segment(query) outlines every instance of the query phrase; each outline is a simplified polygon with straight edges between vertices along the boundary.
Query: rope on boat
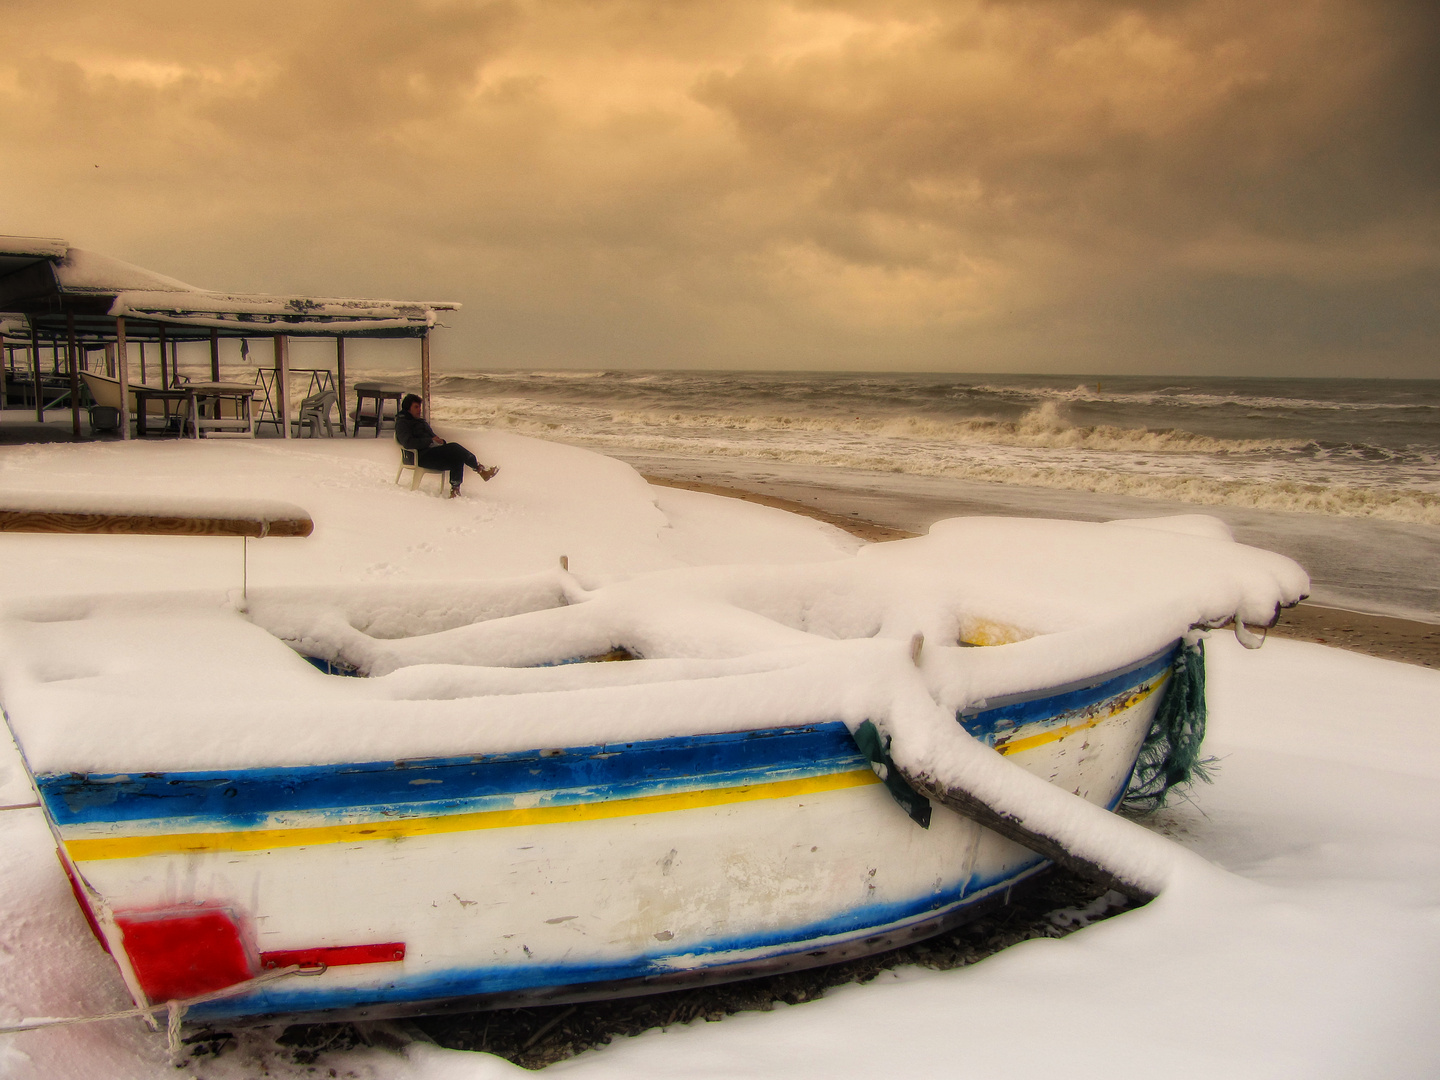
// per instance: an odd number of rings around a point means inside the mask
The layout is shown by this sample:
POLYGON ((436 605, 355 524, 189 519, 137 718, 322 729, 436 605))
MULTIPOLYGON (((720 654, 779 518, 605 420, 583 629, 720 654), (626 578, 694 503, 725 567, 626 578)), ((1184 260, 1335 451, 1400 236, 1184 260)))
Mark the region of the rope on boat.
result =
POLYGON ((1172 675, 1141 748, 1124 801, 1125 807, 1143 812, 1153 811, 1164 805, 1170 792, 1187 786, 1197 779, 1207 783, 1212 782, 1214 759, 1200 757, 1207 717, 1203 639, 1184 640, 1174 663, 1172 675))
POLYGON ((0 1035, 17 1033, 47 1028, 142 1017, 153 1027, 156 1023, 154 1014, 163 1008, 167 1014, 166 1032, 168 1048, 172 1054, 178 1053, 180 1046, 180 1030, 184 1015, 191 1007, 244 993, 260 985, 293 975, 312 976, 323 974, 326 969, 323 963, 317 966, 292 965, 264 973, 254 978, 208 993, 142 1007, 108 1013, 75 1017, 44 1017, 24 1020, 17 1024, 0 1026, 0 1035))

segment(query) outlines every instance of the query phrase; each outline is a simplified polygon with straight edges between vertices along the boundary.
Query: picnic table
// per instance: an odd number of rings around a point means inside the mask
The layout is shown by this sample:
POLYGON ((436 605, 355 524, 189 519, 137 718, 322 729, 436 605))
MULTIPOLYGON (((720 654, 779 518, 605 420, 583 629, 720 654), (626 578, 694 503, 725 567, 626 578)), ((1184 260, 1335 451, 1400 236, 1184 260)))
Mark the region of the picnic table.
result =
POLYGON ((357 402, 355 416, 355 434, 358 435, 362 423, 366 418, 362 408, 366 399, 373 399, 375 403, 374 422, 375 438, 379 437, 384 415, 385 402, 391 400, 395 402, 396 413, 398 416, 400 401, 407 392, 406 388, 395 384, 379 382, 360 382, 353 385, 357 402))

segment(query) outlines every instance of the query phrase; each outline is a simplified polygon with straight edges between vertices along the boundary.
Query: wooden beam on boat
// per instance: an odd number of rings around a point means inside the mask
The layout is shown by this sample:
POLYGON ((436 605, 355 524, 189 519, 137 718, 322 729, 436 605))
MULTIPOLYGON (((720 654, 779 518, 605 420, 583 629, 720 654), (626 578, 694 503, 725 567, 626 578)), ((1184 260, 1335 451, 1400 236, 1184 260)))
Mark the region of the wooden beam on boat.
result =
POLYGON ((210 348, 211 382, 220 382, 219 335, 218 328, 211 327, 210 332, 210 348))
POLYGON ((260 518, 189 517, 180 516, 0 508, 0 532, 180 536, 275 537, 305 537, 312 533, 314 525, 310 517, 260 518))
POLYGON ((1111 869, 1071 851, 1055 838, 1028 826, 1011 815, 995 808, 975 794, 956 787, 949 786, 924 773, 913 773, 896 765, 906 782, 920 794, 1050 860, 1079 876, 1120 892, 1141 904, 1155 898, 1155 893, 1118 875, 1111 869))

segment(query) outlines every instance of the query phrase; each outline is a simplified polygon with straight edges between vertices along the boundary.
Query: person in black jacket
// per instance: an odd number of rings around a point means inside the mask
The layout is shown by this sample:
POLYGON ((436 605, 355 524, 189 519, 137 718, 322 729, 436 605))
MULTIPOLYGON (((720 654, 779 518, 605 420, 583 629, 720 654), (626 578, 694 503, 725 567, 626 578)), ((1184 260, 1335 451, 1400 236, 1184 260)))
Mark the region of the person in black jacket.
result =
POLYGON ((448 442, 436 434, 423 416, 423 403, 419 395, 409 394, 403 400, 394 427, 396 439, 404 450, 416 451, 416 463, 423 468, 450 470, 451 498, 459 496, 465 467, 473 469, 487 482, 499 471, 497 467, 484 468, 470 451, 460 444, 448 442))

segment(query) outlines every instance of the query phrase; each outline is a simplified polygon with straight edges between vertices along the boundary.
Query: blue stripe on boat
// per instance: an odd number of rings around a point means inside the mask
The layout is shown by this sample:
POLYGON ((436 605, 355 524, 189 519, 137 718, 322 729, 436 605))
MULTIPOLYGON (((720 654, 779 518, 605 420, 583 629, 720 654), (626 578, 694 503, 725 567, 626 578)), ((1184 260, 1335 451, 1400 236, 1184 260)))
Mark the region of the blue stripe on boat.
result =
MULTIPOLYGON (((392 761, 220 771, 131 774, 44 774, 35 779, 46 808, 57 826, 181 819, 196 825, 233 829, 265 826, 276 813, 380 811, 409 815, 459 812, 505 805, 519 793, 546 792, 546 804, 613 799, 761 783, 842 772, 869 767, 844 723, 832 722, 812 725, 510 753, 392 761)), ((971 734, 987 742, 1026 723, 1055 720, 1136 688, 1172 664, 1173 648, 1121 671, 1063 691, 1030 695, 957 718, 971 734)))
MULTIPOLYGON (((705 964, 674 965, 671 957, 715 957, 717 966, 726 963, 726 954, 756 952, 768 957, 797 953, 897 929, 974 902, 999 889, 1011 887, 1045 863, 1037 856, 1011 867, 1004 875, 986 879, 972 878, 946 890, 898 902, 868 904, 813 923, 713 940, 686 947, 681 954, 658 952, 611 960, 535 965, 522 960, 480 968, 455 969, 409 978, 396 968, 394 981, 378 987, 322 989, 290 982, 272 984, 251 994, 193 1006, 186 1015, 195 1019, 220 1018, 261 1013, 305 1012, 362 1007, 379 1003, 419 1002, 550 987, 573 986, 677 973, 684 968, 705 969, 705 964)), ((749 957, 730 961, 740 965, 754 960, 749 957)))
POLYGON ((1017 727, 1085 709, 1137 687, 1172 666, 1180 647, 1177 643, 1122 670, 1058 690, 1052 689, 1035 694, 1017 695, 979 710, 962 712, 957 718, 971 735, 992 744, 998 734, 1008 734, 1017 727))
POLYGON ((262 824, 271 813, 382 808, 429 814, 475 809, 475 803, 532 792, 568 792, 576 799, 615 799, 824 775, 870 767, 843 723, 827 724, 502 754, 337 765, 154 774, 46 774, 36 780, 57 826, 175 818, 210 820, 230 827, 262 824))

